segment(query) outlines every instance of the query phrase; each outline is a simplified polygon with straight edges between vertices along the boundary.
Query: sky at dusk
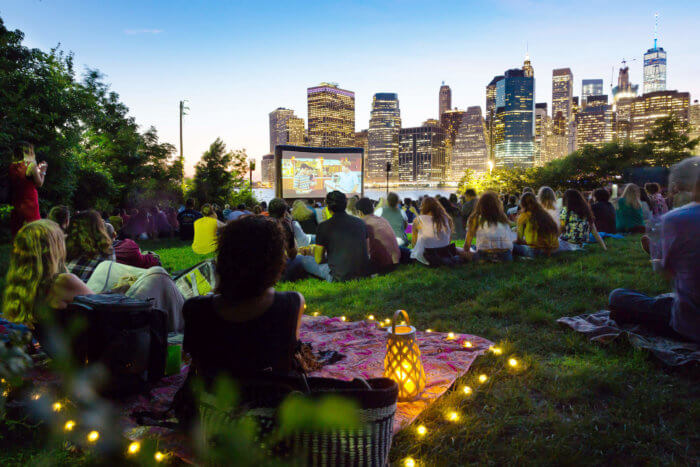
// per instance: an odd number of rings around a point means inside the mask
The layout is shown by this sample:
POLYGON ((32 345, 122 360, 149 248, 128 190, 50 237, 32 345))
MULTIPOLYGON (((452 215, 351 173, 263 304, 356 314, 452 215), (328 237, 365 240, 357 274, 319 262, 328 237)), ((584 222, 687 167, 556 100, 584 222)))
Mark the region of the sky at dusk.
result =
POLYGON ((230 149, 245 148, 250 156, 258 159, 269 151, 268 113, 278 107, 288 107, 307 120, 306 88, 324 81, 336 82, 343 88, 356 92, 356 131, 368 127, 372 95, 377 92, 398 92, 403 127, 420 125, 426 118, 438 118, 438 89, 443 80, 452 87, 453 105, 460 108, 485 104, 485 87, 494 76, 521 65, 527 48, 535 71, 537 102, 547 102, 551 112, 551 77, 553 68, 570 67, 575 79, 574 95, 580 95, 581 79, 602 78, 607 92, 623 58, 627 59, 633 84, 642 84, 642 54, 653 45, 654 13, 660 13, 659 43, 668 53, 668 88, 691 92, 691 101, 700 98, 700 1, 535 1, 497 0, 491 2, 398 0, 349 2, 245 1, 137 1, 1 0, 0 15, 8 29, 20 29, 26 34, 25 45, 47 50, 58 45, 73 53, 79 70, 89 67, 101 70, 143 129, 155 125, 162 140, 178 145, 178 101, 186 98, 191 111, 185 118, 185 150, 188 172, 213 140, 220 136, 230 149))

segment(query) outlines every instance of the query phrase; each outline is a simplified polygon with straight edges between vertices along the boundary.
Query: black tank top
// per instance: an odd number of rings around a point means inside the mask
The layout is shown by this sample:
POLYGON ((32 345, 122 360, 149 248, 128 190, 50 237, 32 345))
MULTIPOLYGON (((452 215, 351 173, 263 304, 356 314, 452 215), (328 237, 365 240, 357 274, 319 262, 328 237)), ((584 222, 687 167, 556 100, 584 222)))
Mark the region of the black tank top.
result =
POLYGON ((191 298, 186 301, 183 308, 185 327, 183 349, 192 356, 192 367, 198 375, 212 381, 219 373, 225 373, 235 378, 256 372, 270 370, 281 373, 288 373, 292 368, 292 361, 297 341, 296 332, 300 301, 299 295, 295 292, 275 292, 274 301, 268 310, 254 319, 242 322, 233 322, 222 318, 215 308, 214 296, 210 295, 191 298))

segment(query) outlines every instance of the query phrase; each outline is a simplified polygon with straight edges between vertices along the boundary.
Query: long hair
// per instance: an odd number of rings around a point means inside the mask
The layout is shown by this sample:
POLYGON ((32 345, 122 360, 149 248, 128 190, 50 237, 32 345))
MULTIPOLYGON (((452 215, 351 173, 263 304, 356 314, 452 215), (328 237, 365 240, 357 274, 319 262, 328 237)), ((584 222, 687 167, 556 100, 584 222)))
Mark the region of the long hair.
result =
POLYGON ((424 197, 421 207, 421 214, 431 216, 436 233, 437 234, 447 231, 452 231, 453 227, 453 222, 451 217, 446 212, 442 205, 433 197, 424 197))
POLYGON ((563 197, 563 205, 571 212, 573 212, 578 215, 581 219, 585 219, 590 222, 594 222, 594 216, 589 205, 578 190, 572 189, 565 190, 563 197))
POLYGON ((359 215, 358 211, 356 207, 358 199, 354 197, 352 197, 348 199, 346 210, 347 213, 354 216, 359 217, 359 215))
POLYGON ((640 189, 636 184, 630 183, 625 188, 621 196, 621 198, 625 200, 625 203, 634 209, 641 209, 640 194, 640 189))
POLYGON ((496 193, 492 191, 486 191, 480 196, 468 221, 469 229, 475 231, 485 223, 488 225, 495 225, 499 223, 503 223, 509 226, 509 221, 503 209, 503 205, 496 193))
POLYGON ((70 261, 81 256, 96 257, 102 254, 107 255, 112 254, 112 240, 107 233, 104 222, 98 213, 94 210, 80 211, 75 215, 71 222, 67 231, 66 244, 67 259, 70 261))
POLYGON ((4 292, 2 309, 4 317, 10 321, 32 325, 38 321, 35 312, 37 297, 45 297, 49 290, 56 275, 65 272, 65 259, 66 253, 63 232, 58 224, 50 220, 42 219, 27 224, 21 228, 14 239, 10 256, 10 264, 6 276, 6 283, 4 292))
POLYGON ((542 186, 538 191, 537 198, 540 204, 546 209, 556 209, 556 195, 550 187, 546 186, 542 186))
POLYGON ((559 231, 558 226, 547 211, 540 204, 533 193, 528 192, 522 195, 520 202, 520 204, 524 212, 529 212, 531 215, 531 219, 539 236, 543 236, 558 235, 559 231))
POLYGON ((299 221, 304 221, 308 219, 312 216, 316 214, 308 207, 304 201, 297 199, 292 206, 291 214, 293 219, 299 221))

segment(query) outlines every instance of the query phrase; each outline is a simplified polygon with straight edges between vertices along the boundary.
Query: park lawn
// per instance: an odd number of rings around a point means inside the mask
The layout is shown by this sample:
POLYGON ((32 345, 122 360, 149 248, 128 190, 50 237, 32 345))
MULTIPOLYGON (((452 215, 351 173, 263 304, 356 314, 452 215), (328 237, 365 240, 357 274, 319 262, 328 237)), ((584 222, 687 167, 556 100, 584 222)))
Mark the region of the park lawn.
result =
MULTIPOLYGON (((670 371, 658 365, 648 354, 620 341, 604 347, 590 343, 580 335, 554 322, 559 317, 604 309, 609 291, 616 287, 629 287, 652 294, 668 291, 669 285, 660 276, 653 274, 635 236, 622 240, 610 240, 608 253, 593 245, 587 253, 571 253, 551 258, 492 265, 469 265, 453 269, 428 269, 420 265, 404 266, 390 275, 343 283, 331 284, 312 279, 294 283, 279 284, 278 289, 299 291, 307 298, 307 312, 358 320, 371 314, 384 319, 397 309, 406 309, 417 328, 461 332, 483 336, 497 343, 505 351, 499 357, 490 353, 477 359, 468 374, 423 414, 416 423, 396 435, 391 455, 392 463, 410 456, 420 465, 478 464, 623 464, 695 464, 699 461, 700 405, 697 372, 670 371), (461 416, 457 423, 446 421, 445 414, 453 409, 461 416), (467 397, 459 390, 465 383, 474 388, 474 394, 467 397), (424 437, 417 436, 415 426, 424 424, 428 431, 424 437), (513 356, 520 362, 515 370, 506 363, 513 356), (490 378, 482 385, 475 378, 482 373, 490 378)), ((158 252, 165 267, 174 272, 189 267, 202 259, 177 240, 146 242, 141 247, 158 252)), ((7 248, 1 247, 0 267, 6 267, 7 248)))

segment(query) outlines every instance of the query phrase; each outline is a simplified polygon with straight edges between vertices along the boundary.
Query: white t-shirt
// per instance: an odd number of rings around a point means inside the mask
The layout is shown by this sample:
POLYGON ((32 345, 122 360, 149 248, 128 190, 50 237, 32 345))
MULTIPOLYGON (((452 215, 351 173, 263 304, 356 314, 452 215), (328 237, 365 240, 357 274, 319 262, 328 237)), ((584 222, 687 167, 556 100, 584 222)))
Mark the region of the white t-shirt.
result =
POLYGON ((352 193, 359 191, 359 187, 360 183, 357 173, 353 172, 342 172, 342 171, 337 174, 338 178, 337 189, 345 194, 352 193), (357 187, 357 190, 354 188, 357 187))
MULTIPOLYGON (((440 248, 449 245, 451 240, 451 230, 448 228, 438 234, 433 223, 432 216, 428 215, 419 215, 414 221, 414 228, 417 223, 421 224, 417 235, 418 235, 415 245, 411 252, 411 257, 427 265, 428 261, 424 258, 423 254, 426 248, 440 248)), ((414 234, 415 236, 415 227, 414 234)))
POLYGON ((513 247, 512 238, 513 240, 513 233, 509 225, 504 223, 490 224, 485 222, 478 227, 475 235, 476 241, 476 247, 477 251, 482 250, 511 250, 513 247))

